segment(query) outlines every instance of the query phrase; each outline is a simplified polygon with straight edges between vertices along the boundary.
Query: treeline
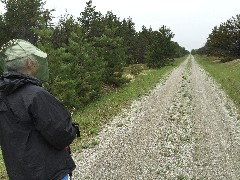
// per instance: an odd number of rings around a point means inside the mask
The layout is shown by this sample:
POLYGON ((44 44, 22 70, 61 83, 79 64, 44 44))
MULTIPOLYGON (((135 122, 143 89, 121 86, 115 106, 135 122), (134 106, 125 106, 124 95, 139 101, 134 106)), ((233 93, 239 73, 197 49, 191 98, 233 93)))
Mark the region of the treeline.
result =
POLYGON ((83 12, 80 12, 79 17, 75 18, 69 14, 62 16, 56 24, 53 24, 54 18, 51 13, 56 10, 44 9, 45 2, 41 0, 1 0, 5 5, 6 12, 0 15, 0 44, 1 46, 10 40, 19 38, 28 40, 44 51, 48 53, 49 66, 50 72, 50 81, 44 86, 52 93, 57 96, 70 108, 79 108, 96 99, 101 95, 106 87, 118 87, 129 81, 123 75, 125 67, 136 64, 146 64, 152 68, 159 68, 168 64, 175 58, 190 53, 182 47, 176 42, 171 41, 174 35, 169 28, 163 26, 159 28, 159 31, 154 31, 143 26, 141 31, 137 32, 134 23, 130 17, 122 20, 110 11, 105 14, 96 11, 96 7, 92 5, 92 0, 88 1, 83 12))
POLYGON ((240 57, 240 15, 236 15, 236 17, 233 17, 225 22, 220 24, 219 26, 215 26, 212 31, 212 32, 207 39, 207 41, 204 47, 194 50, 192 50, 191 54, 202 54, 220 57, 223 62, 232 60, 240 57))

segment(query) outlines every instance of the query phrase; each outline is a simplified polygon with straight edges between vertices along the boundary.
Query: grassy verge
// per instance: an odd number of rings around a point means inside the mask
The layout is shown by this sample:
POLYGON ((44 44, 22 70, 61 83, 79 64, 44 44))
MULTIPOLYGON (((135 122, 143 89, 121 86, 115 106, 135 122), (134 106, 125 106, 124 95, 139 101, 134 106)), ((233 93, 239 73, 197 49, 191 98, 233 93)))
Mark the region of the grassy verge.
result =
MULTIPOLYGON (((98 141, 94 139, 94 138, 101 129, 103 125, 110 122, 111 118, 121 112, 122 108, 126 108, 133 100, 138 98, 147 93, 158 83, 160 79, 164 77, 169 73, 182 62, 187 58, 183 57, 176 60, 173 65, 164 67, 160 69, 154 70, 145 70, 139 75, 134 78, 134 80, 124 86, 109 93, 103 96, 97 101, 87 106, 80 111, 73 114, 73 119, 80 123, 81 134, 81 138, 75 140, 71 147, 74 152, 79 152, 84 148, 88 148, 98 144, 98 141)), ((7 176, 6 173, 2 157, 1 150, 0 153, 0 179, 6 179, 7 176)))
POLYGON ((240 113, 240 60, 236 60, 224 63, 221 63, 218 58, 214 57, 199 56, 195 56, 195 58, 199 64, 201 64, 207 72, 209 72, 212 77, 220 84, 221 84, 226 93, 233 99, 238 108, 238 109, 240 113))
POLYGON ((0 180, 8 179, 5 177, 7 177, 7 173, 5 167, 2 155, 2 151, 0 149, 0 180))

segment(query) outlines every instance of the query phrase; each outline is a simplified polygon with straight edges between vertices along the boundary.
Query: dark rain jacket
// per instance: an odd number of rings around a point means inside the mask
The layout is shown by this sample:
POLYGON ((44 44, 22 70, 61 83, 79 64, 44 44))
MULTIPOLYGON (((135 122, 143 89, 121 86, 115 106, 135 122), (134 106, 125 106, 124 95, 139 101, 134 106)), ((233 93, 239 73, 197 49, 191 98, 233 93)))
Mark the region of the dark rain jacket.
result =
POLYGON ((14 72, 12 72, 2 76, 0 79, 0 143, 6 167, 10 180, 57 180, 69 173, 75 168, 74 162, 65 148, 67 146, 72 142, 76 135, 76 129, 72 126, 72 122, 70 114, 66 109, 61 102, 60 102, 48 92, 42 88, 39 80, 33 77, 14 72))

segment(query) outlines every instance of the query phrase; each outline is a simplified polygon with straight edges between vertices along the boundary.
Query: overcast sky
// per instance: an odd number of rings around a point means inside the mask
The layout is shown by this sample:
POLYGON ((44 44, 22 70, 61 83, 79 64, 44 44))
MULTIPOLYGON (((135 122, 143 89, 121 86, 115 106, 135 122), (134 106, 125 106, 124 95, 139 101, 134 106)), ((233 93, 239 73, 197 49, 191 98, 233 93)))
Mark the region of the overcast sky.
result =
MULTIPOLYGON (((175 35, 173 40, 177 42, 188 50, 200 48, 204 45, 208 36, 211 32, 214 26, 226 21, 232 17, 240 13, 240 0, 92 0, 95 7, 96 5, 96 10, 105 15, 107 11, 111 11, 121 19, 131 17, 135 25, 137 31, 141 30, 142 25, 144 25, 148 28, 151 26, 153 30, 157 30, 163 25, 168 26, 175 35)), ((47 3, 45 7, 50 9, 54 8, 56 9, 55 16, 60 16, 61 14, 65 14, 66 8, 68 13, 78 17, 79 15, 84 9, 88 0, 47 0, 47 3)), ((3 12, 3 6, 1 3, 0 7, 0 11, 3 12)))

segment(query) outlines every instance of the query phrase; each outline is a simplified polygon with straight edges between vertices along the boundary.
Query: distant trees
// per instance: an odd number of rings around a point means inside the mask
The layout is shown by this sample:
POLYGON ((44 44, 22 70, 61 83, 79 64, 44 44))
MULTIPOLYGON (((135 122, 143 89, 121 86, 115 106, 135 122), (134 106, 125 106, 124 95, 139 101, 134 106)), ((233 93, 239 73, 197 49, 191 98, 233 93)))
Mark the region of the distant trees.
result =
MULTIPOLYGON (((177 43, 172 41, 174 35, 168 27, 162 26, 158 31, 154 31, 143 26, 141 31, 137 32, 135 29, 135 24, 130 17, 122 20, 110 11, 104 15, 97 11, 91 0, 87 2, 84 11, 80 13, 77 19, 70 15, 64 15, 54 27, 52 24, 52 10, 44 9, 45 2, 41 0, 1 0, 5 5, 6 13, 0 16, 0 46, 14 38, 20 38, 28 40, 37 46, 48 54, 48 58, 50 71, 50 80, 45 86, 49 91, 60 99, 70 108, 79 108, 95 100, 103 93, 104 87, 109 86, 114 87, 118 87, 127 82, 123 75, 124 67, 134 64, 146 64, 150 67, 155 68, 159 68, 168 64, 175 57, 179 57, 190 53, 177 43)), ((3 65, 1 60, 0 65, 0 72, 3 65)))
MULTIPOLYGON (((173 57, 174 58, 183 56, 190 53, 182 47, 176 42, 172 41, 172 39, 174 36, 170 29, 163 25, 164 26, 160 27, 159 31, 152 31, 150 28, 150 37, 148 41, 144 41, 148 43, 147 48, 148 49, 145 49, 145 57, 147 65, 152 68, 159 68, 167 65, 173 61, 173 57)), ((142 31, 143 32, 147 30, 142 31)))
POLYGON ((174 58, 183 57, 181 56, 191 53, 183 47, 180 46, 177 42, 171 41, 171 48, 173 51, 173 55, 172 53, 173 56, 172 57, 174 58))
POLYGON ((205 46, 197 50, 196 49, 196 53, 201 54, 205 54, 209 55, 218 56, 222 58, 222 61, 228 61, 237 57, 240 57, 240 15, 236 15, 236 17, 233 17, 225 22, 220 24, 219 26, 215 26, 212 31, 212 32, 207 39, 205 46))

